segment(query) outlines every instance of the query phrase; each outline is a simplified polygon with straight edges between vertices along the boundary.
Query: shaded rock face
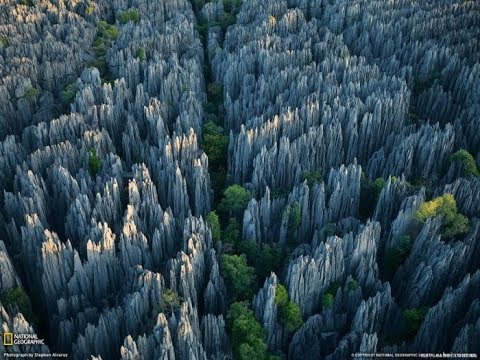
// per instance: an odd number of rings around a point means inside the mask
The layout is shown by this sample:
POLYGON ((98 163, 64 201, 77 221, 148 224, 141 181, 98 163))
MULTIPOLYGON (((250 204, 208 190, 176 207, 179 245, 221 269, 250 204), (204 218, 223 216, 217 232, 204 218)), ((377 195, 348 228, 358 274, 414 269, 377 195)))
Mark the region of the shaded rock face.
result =
POLYGON ((480 181, 475 171, 480 162, 480 2, 453 0, 428 1, 336 0, 244 0, 238 5, 230 1, 145 0, 123 1, 66 1, 35 0, 0 3, 0 280, 0 312, 3 332, 40 333, 48 346, 0 346, 0 353, 67 352, 74 359, 230 359, 238 357, 236 339, 226 324, 227 309, 233 298, 222 277, 221 257, 228 247, 213 244, 211 230, 203 219, 215 207, 208 155, 203 151, 203 124, 209 119, 207 82, 214 82, 221 90, 217 119, 228 136, 227 184, 241 184, 253 194, 243 214, 241 239, 257 245, 259 259, 268 245, 284 254, 282 264, 259 283, 249 304, 264 331, 268 353, 294 359, 345 359, 357 352, 480 352, 480 181), (431 217, 423 223, 414 218, 422 203, 444 194, 453 194, 459 212, 468 217, 468 230, 448 241, 444 233, 449 216, 431 217), (295 332, 286 331, 285 314, 274 299, 279 284, 285 285, 290 300, 299 306, 303 323, 295 332), (463 148, 473 156, 458 162, 451 156, 463 148), (412 328, 408 311, 425 312, 412 328), (26 294, 25 302, 10 298, 17 289, 26 294), (164 303, 173 293, 177 298, 173 305, 164 303), (30 310, 41 317, 30 320, 30 310))

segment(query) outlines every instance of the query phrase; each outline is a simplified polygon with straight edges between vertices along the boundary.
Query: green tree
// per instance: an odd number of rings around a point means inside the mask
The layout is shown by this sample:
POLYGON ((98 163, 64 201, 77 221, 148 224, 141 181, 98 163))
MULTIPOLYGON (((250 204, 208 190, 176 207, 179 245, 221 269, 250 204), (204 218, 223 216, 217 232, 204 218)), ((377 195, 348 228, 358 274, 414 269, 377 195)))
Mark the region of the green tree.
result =
POLYGON ((226 12, 223 14, 222 14, 219 20, 219 25, 222 29, 225 32, 229 26, 235 24, 236 20, 236 16, 230 13, 226 12))
POLYGON ((216 112, 216 105, 211 102, 206 102, 203 106, 205 112, 208 113, 212 114, 216 112))
POLYGON ((297 201, 292 204, 288 205, 285 209, 287 213, 288 218, 287 227, 287 239, 289 244, 294 245, 297 243, 296 233, 301 223, 301 219, 302 217, 300 204, 297 201))
POLYGON ((454 196, 451 194, 445 194, 430 201, 421 204, 414 216, 417 221, 424 223, 427 219, 438 216, 442 216, 443 221, 442 228, 442 233, 445 239, 450 240, 467 232, 469 228, 469 221, 467 217, 458 212, 456 202, 454 196))
POLYGON ((24 316, 29 322, 37 323, 38 319, 34 312, 33 312, 31 304, 29 299, 27 295, 19 285, 18 287, 7 290, 0 298, 0 302, 4 307, 17 305, 18 309, 24 316))
POLYGON ((250 266, 248 266, 245 255, 231 255, 225 254, 222 255, 221 268, 222 275, 225 280, 227 286, 234 299, 246 299, 251 297, 255 290, 256 278, 254 268, 250 266))
POLYGON ((139 60, 143 61, 146 60, 146 53, 144 48, 142 47, 141 47, 137 50, 136 55, 136 56, 139 60))
POLYGON ((471 176, 476 177, 480 176, 480 174, 476 164, 475 160, 471 154, 466 150, 462 149, 461 149, 451 156, 451 160, 452 162, 456 162, 460 163, 463 169, 463 176, 467 176, 465 177, 471 176))
POLYGON ((419 308, 414 308, 404 309, 403 316, 406 323, 406 336, 409 338, 414 338, 417 333, 423 321, 429 310, 429 307, 423 307, 419 308))
POLYGON ((161 312, 163 312, 167 314, 171 314, 178 310, 180 307, 183 300, 176 292, 170 289, 167 289, 162 296, 160 303, 157 306, 156 310, 157 314, 161 312))
POLYGON ((253 359, 264 360, 267 355, 266 335, 264 330, 260 323, 256 319, 252 310, 248 308, 246 304, 242 302, 236 302, 231 305, 227 313, 227 325, 230 330, 233 350, 238 359, 249 360, 253 359))
POLYGON ((219 205, 219 209, 228 214, 238 217, 243 214, 243 212, 247 206, 251 198, 251 193, 240 185, 235 184, 228 187, 224 192, 224 196, 219 205))
POLYGON ((410 236, 406 235, 400 238, 397 245, 394 247, 386 250, 383 264, 385 272, 387 279, 392 279, 399 266, 405 261, 409 254, 411 250, 412 246, 412 242, 410 236))
POLYGON ((72 103, 75 98, 76 94, 76 83, 74 82, 70 82, 72 83, 67 84, 64 89, 60 92, 60 98, 62 102, 66 105, 72 103))
POLYGON ((322 301, 321 299, 323 309, 327 309, 333 306, 334 300, 334 298, 332 294, 330 293, 325 293, 322 297, 322 301))
POLYGON ((2 45, 4 47, 8 47, 10 45, 10 41, 7 36, 3 35, 0 35, 0 45, 2 45))
POLYGON ((99 37, 105 40, 112 41, 116 40, 119 36, 119 32, 118 28, 113 25, 109 24, 105 21, 104 20, 100 20, 97 25, 97 37, 99 37))
POLYGON ((333 297, 335 297, 337 292, 340 287, 340 286, 339 282, 335 281, 334 280, 329 286, 326 292, 332 294, 333 297))
POLYGON ((283 285, 280 284, 276 286, 275 293, 275 303, 279 306, 285 306, 287 305, 289 300, 288 293, 286 289, 283 285))
POLYGON ((301 178, 302 182, 306 180, 309 187, 312 187, 315 183, 320 182, 323 180, 323 175, 321 171, 304 171, 302 174, 301 178))
POLYGON ((239 243, 240 239, 241 232, 241 228, 239 222, 234 218, 230 218, 228 223, 224 231, 223 238, 223 242, 227 244, 235 245, 239 243))
POLYGON ((242 2, 242 0, 223 0, 223 4, 225 11, 226 12, 230 13, 234 13, 238 11, 242 2))
POLYGON ((198 11, 200 11, 205 4, 205 0, 193 0, 194 6, 195 4, 195 9, 198 11))
POLYGON ((40 93, 40 90, 34 87, 30 87, 26 89, 25 94, 26 98, 30 101, 35 101, 40 93))
MULTIPOLYGON (((270 275, 271 272, 277 272, 281 266, 283 261, 284 255, 280 247, 275 244, 261 244, 261 246, 258 246, 255 252, 256 257, 255 261, 255 265, 256 273, 261 280, 270 275)), ((248 254, 247 257, 248 260, 248 254)))
POLYGON ((87 15, 91 15, 93 14, 95 10, 95 6, 91 4, 86 8, 85 13, 87 15))
POLYGON ((228 144, 229 140, 227 136, 223 133, 223 129, 212 122, 209 122, 204 125, 203 132, 203 148, 208 157, 211 169, 217 169, 221 165, 225 165, 227 160, 228 144))
POLYGON ((355 279, 351 279, 347 284, 349 290, 352 291, 356 290, 358 287, 358 283, 355 279))
POLYGON ((221 239, 221 229, 219 220, 218 216, 215 211, 211 211, 207 216, 206 218, 206 222, 209 226, 211 228, 212 238, 215 242, 220 241, 221 239))
POLYGON ((255 240, 243 240, 238 243, 237 250, 241 253, 246 255, 247 259, 250 264, 256 264, 258 251, 258 246, 255 240))
POLYGON ((295 302, 289 301, 286 306, 280 308, 280 318, 279 316, 280 321, 286 328, 287 332, 292 333, 296 331, 300 328, 303 323, 302 315, 301 311, 299 307, 295 302))
POLYGON ((284 325, 286 330, 290 333, 294 332, 300 328, 303 323, 302 314, 300 309, 298 305, 293 302, 289 299, 287 291, 283 285, 279 284, 276 288, 275 295, 275 302, 278 306, 279 316, 279 322, 284 325))
POLYGON ((99 157, 95 148, 91 148, 89 151, 89 165, 90 171, 93 176, 96 176, 102 166, 100 157, 99 157))
POLYGON ((134 9, 129 9, 120 13, 118 18, 121 24, 125 24, 131 21, 136 22, 138 22, 140 19, 140 15, 138 10, 134 9))
POLYGON ((335 282, 331 283, 326 291, 322 297, 321 301, 323 309, 327 309, 333 306, 334 300, 338 289, 339 289, 340 285, 339 283, 335 281, 335 282))
POLYGON ((218 105, 222 103, 223 103, 223 88, 221 84, 216 82, 212 82, 214 83, 209 83, 207 86, 207 93, 209 101, 210 101, 214 104, 218 105))
POLYGON ((361 183, 360 204, 359 211, 361 219, 366 219, 371 215, 375 208, 377 201, 382 189, 386 185, 386 181, 382 178, 378 178, 372 181, 367 178, 362 171, 361 183))

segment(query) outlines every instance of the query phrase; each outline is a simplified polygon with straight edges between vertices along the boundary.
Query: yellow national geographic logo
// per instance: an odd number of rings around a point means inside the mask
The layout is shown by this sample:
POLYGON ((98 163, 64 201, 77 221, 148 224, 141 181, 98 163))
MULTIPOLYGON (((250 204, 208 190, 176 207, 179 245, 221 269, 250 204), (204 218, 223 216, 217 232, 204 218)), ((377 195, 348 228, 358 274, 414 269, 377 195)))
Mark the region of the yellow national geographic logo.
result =
POLYGON ((4 333, 3 336, 3 345, 6 346, 12 346, 13 344, 13 333, 4 333))

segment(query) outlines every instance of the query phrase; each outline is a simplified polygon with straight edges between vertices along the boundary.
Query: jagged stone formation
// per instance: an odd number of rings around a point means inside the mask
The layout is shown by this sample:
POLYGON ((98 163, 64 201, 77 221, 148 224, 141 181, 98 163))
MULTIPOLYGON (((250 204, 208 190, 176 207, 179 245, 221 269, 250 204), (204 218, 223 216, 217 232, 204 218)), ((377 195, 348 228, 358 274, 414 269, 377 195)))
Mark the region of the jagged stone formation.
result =
POLYGON ((38 334, 46 345, 0 345, 0 354, 66 352, 74 359, 230 359, 269 358, 343 360, 358 352, 446 352, 479 353, 480 323, 480 50, 480 2, 472 0, 311 0, 166 0, 92 1, 8 0, 0 4, 0 311, 3 332, 38 334), (241 324, 253 324, 248 316, 231 319, 231 303, 246 300, 260 331, 257 339, 242 338, 241 324), (248 189, 244 209, 229 210, 217 197, 232 183, 248 189), (225 153, 210 154, 204 125, 213 122, 225 140, 225 153), (227 280, 224 255, 244 255, 246 267, 227 280), (251 278, 247 298, 232 290, 231 280, 244 281, 244 269, 251 278), (217 211, 218 233, 210 221, 210 210, 217 211), (445 193, 453 195, 453 205, 442 200, 445 193), (287 293, 280 299, 279 291, 284 285, 287 293))

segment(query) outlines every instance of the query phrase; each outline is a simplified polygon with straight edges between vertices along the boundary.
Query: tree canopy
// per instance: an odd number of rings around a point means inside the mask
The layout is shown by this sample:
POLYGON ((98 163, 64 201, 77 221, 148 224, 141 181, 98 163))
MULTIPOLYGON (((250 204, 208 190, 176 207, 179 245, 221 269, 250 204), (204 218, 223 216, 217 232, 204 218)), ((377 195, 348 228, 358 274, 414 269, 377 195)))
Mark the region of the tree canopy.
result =
POLYGON ((100 157, 99 157, 95 148, 91 148, 89 152, 89 160, 88 158, 90 172, 94 177, 98 173, 101 168, 102 165, 100 157))
POLYGON ((212 239, 216 242, 221 240, 221 234, 222 236, 221 228, 218 215, 217 215, 215 211, 211 211, 206 217, 206 223, 210 226, 212 235, 212 239))
POLYGON ((467 217, 458 212, 456 202, 454 196, 451 194, 445 194, 430 201, 422 203, 415 214, 415 219, 420 222, 424 223, 430 218, 438 216, 442 216, 443 220, 442 231, 443 236, 448 240, 452 239, 467 232, 469 228, 469 221, 467 217))
POLYGON ((255 291, 256 277, 254 268, 248 265, 245 255, 231 255, 226 254, 222 255, 221 268, 222 275, 224 278, 227 286, 234 299, 246 299, 251 297, 255 291))
POLYGON ((239 185, 235 184, 230 186, 225 190, 223 194, 224 196, 218 208, 225 212, 238 217, 243 214, 243 212, 247 206, 251 198, 251 192, 239 185))
POLYGON ((406 336, 409 338, 413 338, 417 333, 427 313, 428 313, 429 307, 422 307, 420 308, 409 308, 404 310, 403 315, 404 319, 406 323, 406 336))
POLYGON ((119 14, 119 20, 121 24, 125 24, 129 22, 129 21, 138 22, 140 19, 140 15, 138 10, 134 9, 129 9, 124 11, 119 14))
POLYGON ((276 288, 275 295, 275 302, 278 306, 279 318, 279 322, 284 325, 286 330, 290 333, 295 332, 303 323, 302 314, 300 309, 298 305, 289 299, 287 290, 283 285, 279 284, 276 288))
POLYGON ((244 360, 251 360, 253 359, 264 360, 267 355, 266 335, 262 326, 256 319, 252 310, 248 308, 247 304, 243 302, 234 302, 230 307, 227 314, 227 325, 230 330, 233 350, 238 358, 244 360))
POLYGON ((412 242, 410 236, 406 235, 401 237, 398 241, 398 243, 395 247, 387 249, 385 252, 385 256, 383 260, 383 266, 385 273, 386 279, 392 279, 399 266, 403 263, 408 256, 411 250, 412 246, 412 242))
POLYGON ((461 165, 463 169, 463 176, 472 176, 476 177, 480 176, 480 173, 477 167, 475 160, 471 154, 466 150, 465 149, 461 149, 451 156, 451 161, 454 162, 459 162, 461 165))
POLYGON ((223 129, 211 121, 209 121, 204 125, 203 132, 203 146, 204 150, 207 155, 209 160, 209 164, 212 169, 216 169, 221 165, 225 165, 228 147, 228 136, 224 135, 223 129))
POLYGON ((37 322, 38 318, 33 311, 30 301, 27 295, 22 288, 19 286, 6 291, 0 298, 0 301, 3 306, 6 307, 10 305, 14 306, 15 304, 18 308, 19 312, 21 312, 28 321, 33 322, 37 322))

